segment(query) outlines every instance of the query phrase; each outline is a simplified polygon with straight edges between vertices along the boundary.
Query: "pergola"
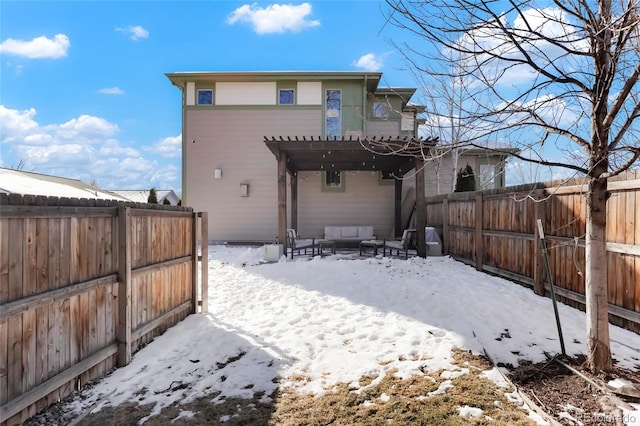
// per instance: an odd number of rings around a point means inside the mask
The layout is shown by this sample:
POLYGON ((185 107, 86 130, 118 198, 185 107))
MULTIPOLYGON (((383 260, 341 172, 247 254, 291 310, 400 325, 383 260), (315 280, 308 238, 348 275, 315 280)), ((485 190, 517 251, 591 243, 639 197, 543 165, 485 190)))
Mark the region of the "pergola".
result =
MULTIPOLYGON (((395 235, 402 234, 401 214, 402 178, 408 171, 415 168, 416 204, 415 218, 417 229, 424 229, 426 225, 424 164, 430 155, 430 150, 437 142, 439 138, 423 138, 403 137, 322 139, 318 137, 264 137, 264 142, 276 158, 278 165, 278 239, 286 243, 287 215, 287 196, 286 173, 291 174, 291 226, 297 229, 297 171, 315 171, 328 170, 379 171, 396 175, 394 195, 395 205, 394 221, 395 235)), ((426 257, 425 232, 417 232, 417 251, 419 256, 426 257)))

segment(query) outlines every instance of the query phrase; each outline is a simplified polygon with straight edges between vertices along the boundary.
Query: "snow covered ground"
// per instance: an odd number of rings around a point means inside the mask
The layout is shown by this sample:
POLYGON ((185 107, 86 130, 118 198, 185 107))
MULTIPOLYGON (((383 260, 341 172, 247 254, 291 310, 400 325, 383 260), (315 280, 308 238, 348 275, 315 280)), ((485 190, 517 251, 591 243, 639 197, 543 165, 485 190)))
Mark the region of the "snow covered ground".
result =
MULTIPOLYGON (((393 368, 404 378, 428 370, 449 369, 452 375, 460 374, 460 368, 452 364, 452 348, 457 347, 487 354, 496 363, 517 364, 524 360, 538 362, 546 359, 545 353, 557 354, 560 347, 551 299, 536 296, 531 290, 502 279, 478 272, 474 268, 446 257, 413 258, 406 260, 379 257, 360 259, 353 255, 341 254, 327 257, 283 259, 276 263, 262 263, 262 248, 209 246, 209 314, 192 315, 166 332, 136 354, 131 364, 116 371, 90 390, 88 398, 77 406, 78 411, 95 404, 94 410, 133 401, 155 402, 155 412, 179 400, 184 403, 220 390, 218 397, 251 397, 256 392, 265 391, 265 400, 276 387, 290 384, 320 394, 338 382, 356 383, 362 375, 376 375, 381 378, 393 368), (308 376, 308 382, 288 380, 301 375, 308 376), (165 392, 179 386, 182 392, 165 392)), ((559 310, 567 353, 573 355, 586 353, 584 313, 559 303, 559 310)), ((619 366, 640 370, 640 336, 611 325, 612 353, 619 366)))

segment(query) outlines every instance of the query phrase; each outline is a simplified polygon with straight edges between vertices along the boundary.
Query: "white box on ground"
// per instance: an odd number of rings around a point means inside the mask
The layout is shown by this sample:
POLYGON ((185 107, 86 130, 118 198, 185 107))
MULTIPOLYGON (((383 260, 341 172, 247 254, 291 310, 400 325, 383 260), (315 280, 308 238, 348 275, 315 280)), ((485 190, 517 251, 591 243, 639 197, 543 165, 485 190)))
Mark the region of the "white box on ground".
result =
POLYGON ((283 244, 268 244, 263 246, 264 249, 263 258, 266 261, 277 262, 283 254, 283 244))
POLYGON ((426 242, 426 255, 429 256, 442 256, 442 245, 438 242, 426 242))

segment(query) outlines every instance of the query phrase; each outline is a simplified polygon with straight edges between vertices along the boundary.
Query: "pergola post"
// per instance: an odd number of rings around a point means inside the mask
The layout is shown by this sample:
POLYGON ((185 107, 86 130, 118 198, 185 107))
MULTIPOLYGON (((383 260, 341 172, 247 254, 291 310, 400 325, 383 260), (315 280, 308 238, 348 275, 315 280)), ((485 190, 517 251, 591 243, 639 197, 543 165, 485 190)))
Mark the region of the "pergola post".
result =
POLYGON ((287 196, 286 189, 286 183, 287 181, 286 176, 287 172, 286 167, 287 158, 286 153, 280 151, 277 156, 278 164, 278 241, 283 244, 286 253, 287 245, 286 233, 287 225, 287 204, 286 200, 287 196))
POLYGON ((394 194, 394 227, 395 237, 401 236, 403 231, 402 226, 402 183, 403 183, 402 179, 397 178, 394 182, 395 183, 394 194))
POLYGON ((295 172, 291 174, 291 228, 298 230, 298 180, 297 173, 295 172))
POLYGON ((425 186, 425 177, 424 172, 425 162, 421 157, 416 157, 415 160, 416 180, 415 184, 416 190, 416 194, 415 221, 417 233, 417 254, 421 257, 426 257, 426 238, 425 234, 426 220, 426 209, 425 186))

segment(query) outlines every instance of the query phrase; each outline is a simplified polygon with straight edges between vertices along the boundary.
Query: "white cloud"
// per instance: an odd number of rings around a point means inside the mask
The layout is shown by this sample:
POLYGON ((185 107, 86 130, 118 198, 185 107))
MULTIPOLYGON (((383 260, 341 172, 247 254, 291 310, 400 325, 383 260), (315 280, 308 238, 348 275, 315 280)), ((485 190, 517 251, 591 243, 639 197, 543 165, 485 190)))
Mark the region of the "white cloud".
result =
POLYGON ((16 76, 20 76, 21 75, 25 65, 13 63, 7 60, 6 65, 8 69, 13 69, 16 76))
POLYGON ((98 91, 98 93, 102 94, 111 95, 120 95, 124 94, 124 90, 123 92, 119 87, 115 86, 117 87, 105 88, 103 88, 98 91))
POLYGON ((366 71, 371 71, 375 72, 380 70, 383 66, 383 57, 373 53, 369 53, 362 56, 356 61, 354 63, 355 66, 362 69, 366 71))
POLYGON ((150 147, 145 148, 146 151, 153 152, 159 154, 164 157, 169 158, 175 158, 181 156, 182 142, 182 135, 181 135, 167 137, 160 140, 150 147))
POLYGON ((0 124, 3 130, 1 134, 0 142, 5 143, 20 142, 27 136, 34 137, 39 134, 38 125, 35 121, 36 110, 32 108, 22 111, 5 108, 4 105, 0 105, 0 124))
POLYGON ((114 136, 119 132, 119 127, 103 118, 84 114, 60 124, 41 125, 36 122, 36 109, 16 110, 0 105, 0 126, 3 130, 0 140, 3 144, 3 164, 17 164, 21 161, 25 162, 24 169, 26 170, 78 179, 88 182, 96 180, 102 188, 126 189, 149 188, 153 186, 171 189, 179 189, 180 175, 178 165, 161 163, 162 157, 174 157, 179 152, 181 136, 165 138, 153 145, 159 149, 150 149, 144 156, 132 144, 119 142, 114 136))
POLYGON ((87 143, 97 143, 103 141, 105 137, 110 137, 119 131, 118 126, 102 118, 88 115, 82 115, 79 117, 68 121, 60 125, 56 125, 46 126, 45 129, 52 132, 59 141, 81 141, 87 143))
POLYGON ((232 12, 227 18, 227 22, 230 26, 236 23, 248 23, 252 26, 254 31, 259 34, 282 33, 289 31, 296 33, 308 28, 313 28, 320 25, 320 20, 308 20, 308 15, 312 14, 312 6, 308 3, 303 3, 299 5, 290 5, 273 4, 263 8, 259 6, 255 3, 251 5, 243 5, 232 12))
POLYGON ((122 33, 130 34, 130 38, 133 40, 145 39, 149 37, 149 33, 146 29, 139 25, 134 26, 130 26, 123 28, 118 26, 115 30, 119 32, 124 32, 122 33))
POLYGON ((69 37, 64 34, 56 34, 52 40, 44 36, 37 37, 29 41, 17 40, 9 38, 0 43, 0 53, 20 56, 32 59, 50 58, 55 59, 67 56, 67 52, 70 45, 69 37))
POLYGON ((61 165, 63 164, 67 166, 74 165, 81 165, 95 156, 95 151, 93 147, 74 143, 69 143, 61 145, 54 145, 56 144, 35 146, 22 145, 18 147, 18 151, 21 152, 28 161, 30 166, 38 167, 44 165, 52 164, 61 165))
POLYGON ((137 157, 140 155, 139 151, 133 148, 129 147, 125 147, 121 146, 119 142, 113 139, 108 139, 110 140, 105 141, 104 145, 100 148, 98 152, 101 156, 105 156, 122 155, 130 157, 137 157))

